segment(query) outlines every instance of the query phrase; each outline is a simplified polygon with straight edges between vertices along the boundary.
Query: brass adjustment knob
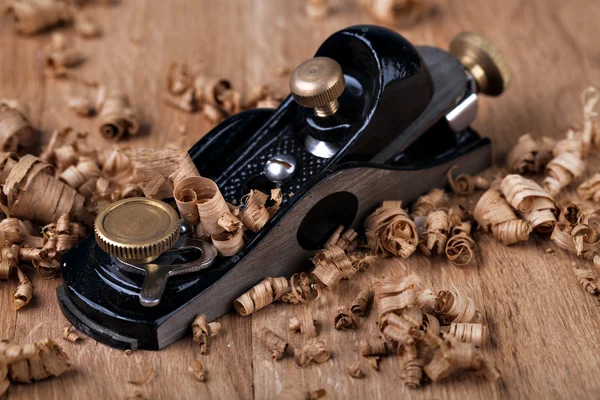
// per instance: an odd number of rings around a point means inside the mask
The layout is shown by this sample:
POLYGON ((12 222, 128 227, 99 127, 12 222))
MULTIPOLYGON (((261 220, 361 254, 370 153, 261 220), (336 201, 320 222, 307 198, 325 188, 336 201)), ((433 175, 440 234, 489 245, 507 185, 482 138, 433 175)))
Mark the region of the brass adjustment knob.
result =
POLYGON ((343 93, 345 86, 345 82, 342 68, 338 62, 328 57, 316 57, 305 61, 298 66, 293 72, 290 78, 290 90, 295 100, 301 107, 314 108, 315 114, 321 117, 325 117, 333 114, 338 110, 339 104, 337 99, 343 93))
POLYGON ((95 220, 95 234, 96 242, 102 250, 124 261, 136 264, 149 263, 157 258, 164 252, 173 246, 179 237, 179 217, 172 207, 161 201, 145 198, 128 198, 113 203, 102 210, 95 220))
POLYGON ((476 81, 479 92, 492 96, 497 96, 501 94, 508 88, 511 78, 511 73, 507 61, 500 51, 487 39, 481 35, 470 32, 462 32, 455 37, 450 43, 450 53, 456 57, 471 74, 476 81))

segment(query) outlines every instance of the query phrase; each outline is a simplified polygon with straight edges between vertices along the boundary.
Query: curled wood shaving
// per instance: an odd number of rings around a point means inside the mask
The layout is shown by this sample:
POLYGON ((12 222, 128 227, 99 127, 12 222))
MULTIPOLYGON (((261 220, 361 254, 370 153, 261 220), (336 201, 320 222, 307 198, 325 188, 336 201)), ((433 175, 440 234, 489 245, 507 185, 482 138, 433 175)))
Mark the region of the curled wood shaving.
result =
POLYGON ((216 336, 220 332, 221 328, 221 324, 218 322, 212 322, 207 324, 205 315, 202 314, 197 315, 192 324, 193 338, 193 342, 198 342, 200 346, 200 350, 201 354, 206 354, 208 349, 209 342, 209 338, 216 336))
POLYGON ((334 319, 334 327, 339 330, 344 329, 355 329, 356 325, 351 312, 345 307, 339 307, 336 312, 334 319))
POLYGON ((85 340, 86 337, 82 333, 78 331, 71 325, 68 325, 64 328, 63 333, 63 338, 71 342, 76 343, 76 342, 85 340))
POLYGON ((461 196, 468 195, 473 193, 475 189, 475 181, 473 177, 467 174, 460 174, 455 177, 453 175, 453 171, 459 167, 455 165, 448 170, 446 177, 451 188, 454 193, 461 196))
POLYGON ((20 33, 26 35, 33 35, 46 29, 70 21, 72 17, 68 7, 65 3, 52 0, 12 0, 7 3, 4 12, 10 15, 14 18, 16 30, 20 33))
POLYGON ((359 4, 378 22, 384 25, 391 26, 401 26, 414 24, 431 12, 432 6, 430 0, 359 0, 359 4))
POLYGON ((294 386, 290 386, 285 388, 276 396, 274 400, 317 400, 323 398, 328 398, 327 393, 325 389, 320 389, 315 391, 311 391, 299 388, 294 386))
POLYGON ((591 295, 596 295, 598 292, 598 287, 596 282, 595 275, 592 271, 582 268, 574 268, 575 277, 582 288, 591 295))
MULTIPOLYGON (((138 179, 146 197, 161 199, 172 197, 174 193, 174 188, 180 184, 179 190, 188 189, 197 190, 196 186, 201 186, 205 181, 186 181, 187 185, 182 183, 186 178, 196 177, 200 176, 189 156, 187 152, 183 150, 170 148, 158 150, 150 149, 133 149, 125 150, 123 153, 130 161, 136 177, 138 179)), ((217 216, 214 222, 227 210, 227 207, 217 216)), ((198 202, 201 199, 197 192, 198 202)))
POLYGON ((342 250, 344 250, 342 247, 337 245, 337 243, 339 240, 343 231, 344 231, 344 226, 340 225, 333 233, 325 243, 323 246, 324 249, 328 249, 333 247, 336 246, 342 250))
POLYGON ((0 153, 0 159, 4 158, 4 162, 0 164, 0 184, 4 184, 3 191, 7 199, 8 210, 12 216, 46 224, 56 220, 61 215, 66 213, 80 218, 84 217, 83 208, 84 198, 71 188, 51 175, 53 171, 51 166, 43 162, 35 156, 27 155, 16 161, 5 153, 0 153), (44 192, 44 196, 39 195, 44 192))
POLYGON ((579 185, 577 189, 577 192, 580 197, 585 200, 592 200, 597 203, 600 202, 600 173, 597 173, 579 185))
POLYGON ((420 216, 424 217, 428 215, 431 211, 444 205, 448 200, 446 193, 441 189, 434 188, 428 193, 418 198, 415 202, 412 207, 411 217, 415 218, 420 216))
POLYGON ((435 210, 428 214, 423 230, 423 240, 420 244, 419 247, 424 254, 429 255, 434 254, 441 255, 446 247, 450 225, 449 217, 446 211, 442 210, 435 210))
POLYGON ((543 182, 543 187, 550 195, 555 196, 564 188, 570 184, 574 179, 579 177, 585 171, 585 165, 580 156, 577 154, 569 152, 562 152, 551 160, 546 167, 547 176, 543 182))
POLYGON ((350 247, 352 243, 356 240, 358 236, 357 232, 350 228, 349 228, 340 236, 336 243, 337 246, 343 250, 347 251, 350 247))
POLYGON ((372 252, 377 255, 382 255, 389 253, 394 256, 405 258, 409 257, 416 249, 418 242, 418 232, 414 223, 403 209, 400 201, 384 201, 381 207, 368 217, 365 221, 367 243, 372 252))
POLYGON ((273 361, 281 359, 284 355, 288 345, 288 343, 280 337, 275 334, 274 332, 267 328, 262 328, 258 333, 257 339, 272 353, 272 357, 273 361))
POLYGON ((37 139, 36 130, 32 127, 29 117, 30 113, 28 105, 17 100, 0 99, 0 150, 6 152, 21 152, 24 148, 28 148, 35 144, 37 139))
POLYGON ((350 307, 352 313, 360 316, 364 315, 368 308, 373 297, 373 291, 371 287, 368 287, 360 291, 352 303, 351 308, 350 307))
POLYGON ((17 268, 17 272, 19 280, 19 285, 16 289, 12 297, 12 303, 14 310, 19 310, 30 302, 32 298, 33 292, 33 286, 29 280, 24 272, 19 268, 17 268))
POLYGON ((247 207, 242 211, 241 220, 245 227, 254 232, 260 231, 268 221, 270 217, 269 211, 266 207, 268 196, 258 190, 252 190, 243 200, 247 207))
POLYGON ((322 19, 326 18, 329 11, 329 0, 308 0, 306 7, 306 11, 308 16, 313 19, 322 19))
POLYGON ((448 330, 448 334, 454 337, 460 341, 469 343, 475 346, 482 346, 485 341, 486 335, 486 329, 485 325, 478 323, 451 323, 448 330))
POLYGON ((0 261, 0 280, 8 280, 11 270, 16 269, 19 261, 18 256, 19 246, 15 245, 3 247, 0 251, 1 260, 0 261))
POLYGON ((466 234, 460 233, 451 237, 446 244, 445 253, 449 261, 456 266, 463 266, 469 264, 473 258, 474 252, 477 246, 473 239, 466 234))
POLYGON ((517 144, 510 150, 507 156, 507 165, 510 171, 519 174, 541 172, 552 158, 552 150, 556 144, 554 140, 548 137, 534 138, 528 133, 520 137, 517 144))
POLYGON ((377 356, 384 355, 388 354, 391 350, 391 342, 388 342, 383 339, 379 337, 375 337, 370 339, 362 339, 360 342, 360 351, 362 356, 377 356))
POLYGON ((557 207, 554 199, 535 182, 518 175, 506 175, 501 184, 501 190, 509 204, 519 212, 523 219, 529 223, 531 228, 542 233, 547 233, 551 232, 556 222, 556 217, 557 207))
POLYGON ((150 369, 148 372, 139 378, 130 379, 129 378, 128 383, 135 385, 143 385, 150 381, 154 375, 155 373, 154 369, 150 369))
POLYGON ((93 102, 88 98, 84 96, 71 96, 67 98, 67 107, 78 115, 80 116, 87 117, 91 116, 95 114, 95 108, 93 102))
POLYGON ((586 224, 579 224, 574 227, 565 223, 560 222, 556 224, 551 236, 551 239, 561 248, 572 254, 580 255, 588 259, 593 260, 594 256, 598 254, 598 243, 600 243, 600 236, 595 232, 593 228, 586 224))
POLYGON ((224 232, 216 234, 211 235, 211 239, 213 244, 218 251, 221 256, 226 257, 230 257, 236 255, 244 246, 244 236, 243 229, 239 228, 234 232, 230 233, 228 232, 224 232))
POLYGON ((346 371, 350 377, 358 379, 365 377, 363 376, 365 375, 361 365, 361 359, 357 360, 346 368, 346 371))
POLYGON ((528 240, 531 229, 530 224, 523 220, 518 219, 508 203, 497 189, 492 188, 485 192, 481 197, 477 203, 474 212, 474 217, 484 230, 491 230, 494 237, 506 245, 514 244, 519 241, 524 241, 528 240))
POLYGON ((85 58, 82 53, 70 43, 62 33, 53 33, 49 44, 44 48, 45 62, 45 66, 47 75, 57 77, 66 75, 66 69, 74 67, 80 64, 85 58))
POLYGON ((191 366, 189 366, 188 370, 197 381, 201 382, 205 382, 206 380, 206 372, 203 365, 200 361, 196 360, 194 360, 191 366))
POLYGON ((439 314, 442 320, 447 323, 454 322, 471 322, 478 318, 479 314, 472 299, 461 294, 451 291, 440 291, 437 296, 436 313, 439 314))
POLYGON ((0 341, 0 357, 8 366, 10 380, 16 382, 30 383, 33 380, 38 380, 45 379, 52 376, 59 376, 71 366, 71 362, 60 346, 50 339, 45 339, 36 343, 32 343, 21 345, 13 344, 6 341, 0 341))
POLYGON ((300 319, 299 321, 297 317, 293 317, 289 319, 288 324, 288 329, 292 332, 297 332, 301 331, 302 323, 301 325, 300 319))
POLYGON ((356 274, 357 270, 352 263, 343 250, 337 246, 332 246, 332 247, 321 250, 317 252, 312 260, 315 265, 315 267, 311 274, 321 283, 330 289, 334 289, 342 279, 350 279, 356 274))
POLYGON ((430 362, 424 367, 424 371, 431 380, 436 382, 448 376, 458 369, 465 368, 471 368, 482 373, 490 382, 497 382, 500 378, 500 374, 491 361, 484 357, 480 350, 476 349, 470 344, 459 341, 451 336, 447 336, 434 353, 430 362))
POLYGON ((243 316, 247 316, 265 307, 282 297, 289 290, 289 283, 285 277, 279 277, 277 278, 267 278, 236 299, 234 302, 234 307, 238 313, 243 316))
POLYGON ((426 361, 423 356, 421 348, 414 343, 404 346, 404 351, 402 356, 403 360, 403 365, 400 377, 403 380, 405 385, 410 388, 415 388, 420 385, 423 374, 423 367, 426 361))
POLYGON ((100 134, 109 139, 114 140, 118 140, 127 135, 136 135, 139 131, 141 124, 140 117, 137 110, 130 105, 129 98, 124 94, 116 91, 108 93, 100 108, 99 113, 97 126, 100 134))
POLYGON ((569 203, 562 207, 559 217, 559 222, 569 225, 573 226, 577 225, 583 221, 584 216, 583 212, 578 204, 573 203, 569 203))
POLYGON ((583 142, 579 136, 573 131, 569 130, 567 133, 566 137, 557 142, 553 148, 552 153, 554 157, 555 157, 562 153, 573 153, 582 159, 584 152, 584 147, 583 142))
POLYGON ((364 271, 371 270, 377 262, 377 257, 369 251, 365 252, 366 251, 355 251, 347 254, 348 259, 356 271, 364 271))
POLYGON ((435 306, 437 302, 437 297, 431 288, 425 288, 418 294, 417 299, 417 304, 421 309, 425 313, 433 313, 435 310, 435 306))
POLYGON ((308 366, 311 362, 318 363, 323 363, 330 359, 330 353, 323 341, 317 341, 316 339, 312 339, 305 344, 302 348, 296 350, 295 359, 296 364, 302 367, 308 366))

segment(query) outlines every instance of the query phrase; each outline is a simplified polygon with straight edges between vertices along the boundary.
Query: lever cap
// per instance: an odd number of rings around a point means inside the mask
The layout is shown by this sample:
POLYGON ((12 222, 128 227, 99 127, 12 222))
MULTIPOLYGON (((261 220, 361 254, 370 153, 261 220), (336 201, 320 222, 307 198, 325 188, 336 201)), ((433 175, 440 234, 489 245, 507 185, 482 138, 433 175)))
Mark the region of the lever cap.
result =
POLYGON ((494 44, 481 35, 470 32, 462 32, 450 41, 450 53, 456 57, 471 74, 476 81, 479 92, 492 96, 497 96, 501 94, 508 88, 511 78, 511 73, 506 59, 494 44))
POLYGON ((290 79, 290 90, 295 100, 300 106, 315 109, 315 113, 320 116, 327 116, 336 112, 338 108, 337 98, 343 93, 345 86, 345 82, 342 68, 338 62, 328 57, 315 57, 301 63, 292 73, 290 79))
POLYGON ((175 210, 170 206, 162 201, 146 198, 137 197, 120 200, 109 205, 100 212, 95 221, 95 234, 96 242, 102 250, 124 261, 136 264, 148 263, 156 259, 165 251, 172 247, 179 237, 179 218, 175 210))

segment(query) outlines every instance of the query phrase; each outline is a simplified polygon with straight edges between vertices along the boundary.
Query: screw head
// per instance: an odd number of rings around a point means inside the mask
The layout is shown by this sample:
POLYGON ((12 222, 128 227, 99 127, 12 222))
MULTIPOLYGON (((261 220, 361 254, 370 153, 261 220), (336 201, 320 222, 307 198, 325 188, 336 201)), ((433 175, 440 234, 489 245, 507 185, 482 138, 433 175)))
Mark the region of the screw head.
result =
POLYGON ((292 177, 295 171, 296 167, 296 160, 292 155, 286 154, 278 155, 271 158, 266 162, 264 171, 265 175, 269 181, 274 182, 282 182, 292 177))

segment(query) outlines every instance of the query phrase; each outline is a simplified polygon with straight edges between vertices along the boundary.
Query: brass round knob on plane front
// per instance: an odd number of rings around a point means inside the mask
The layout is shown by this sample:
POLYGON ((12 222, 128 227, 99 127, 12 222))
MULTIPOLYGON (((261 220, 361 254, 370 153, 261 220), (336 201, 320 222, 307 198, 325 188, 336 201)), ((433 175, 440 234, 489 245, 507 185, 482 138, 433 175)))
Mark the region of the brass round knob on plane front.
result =
POLYGON ((470 73, 476 81, 479 92, 492 96, 497 96, 503 93, 508 87, 511 79, 511 75, 508 63, 505 58, 495 45, 481 35, 470 32, 462 32, 455 37, 450 43, 450 51, 470 73))
POLYGON ((300 106, 308 108, 314 108, 316 116, 325 117, 333 114, 338 110, 339 104, 337 100, 344 90, 345 86, 345 82, 342 68, 338 62, 328 57, 315 57, 300 64, 292 73, 290 79, 290 90, 295 100, 300 106))
POLYGON ((137 197, 124 199, 111 204, 100 212, 95 221, 95 239, 101 249, 123 261, 135 264, 145 264, 153 261, 164 252, 173 246, 179 237, 179 217, 175 210, 167 204, 158 200, 137 197))

